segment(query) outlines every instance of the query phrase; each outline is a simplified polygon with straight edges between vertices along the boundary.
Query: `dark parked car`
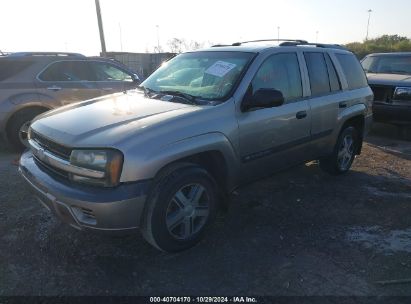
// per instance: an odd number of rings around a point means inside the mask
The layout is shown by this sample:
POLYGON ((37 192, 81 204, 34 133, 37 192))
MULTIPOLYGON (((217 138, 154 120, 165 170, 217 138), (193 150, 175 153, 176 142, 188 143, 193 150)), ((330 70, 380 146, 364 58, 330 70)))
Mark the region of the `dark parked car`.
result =
POLYGON ((367 74, 369 84, 374 93, 374 107, 373 105, 374 119, 377 121, 404 125, 405 124, 411 124, 411 52, 406 53, 381 53, 371 54, 365 57, 361 62, 364 69, 367 74))
POLYGON ((68 104, 138 87, 140 81, 138 75, 119 62, 105 58, 89 57, 75 53, 56 53, 44 52, 40 53, 26 52, 21 52, 0 56, 0 135, 19 151, 27 145, 27 132, 31 120, 40 113, 68 104))

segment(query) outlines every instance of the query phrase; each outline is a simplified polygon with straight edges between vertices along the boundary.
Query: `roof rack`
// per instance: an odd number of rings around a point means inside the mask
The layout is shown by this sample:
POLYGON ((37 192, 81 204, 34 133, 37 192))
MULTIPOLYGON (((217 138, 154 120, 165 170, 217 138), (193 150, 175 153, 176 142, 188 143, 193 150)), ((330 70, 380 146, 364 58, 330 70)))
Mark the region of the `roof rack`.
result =
POLYGON ((302 43, 289 41, 287 41, 282 43, 278 46, 311 46, 323 48, 330 48, 344 50, 348 50, 345 47, 337 44, 332 44, 314 43, 310 43, 306 42, 306 41, 302 43))
POLYGON ((275 41, 279 42, 282 41, 288 42, 292 42, 300 44, 308 43, 307 41, 298 39, 261 39, 259 40, 255 40, 239 42, 233 43, 232 46, 239 46, 246 43, 264 42, 275 41))
POLYGON ((213 47, 222 47, 233 46, 231 45, 221 44, 217 44, 215 45, 210 46, 213 47))
POLYGON ((61 52, 14 52, 16 53, 11 53, 7 55, 9 56, 14 57, 18 57, 37 56, 66 56, 81 57, 85 57, 85 56, 79 53, 61 52))
POLYGON ((8 52, 4 52, 0 50, 0 56, 7 56, 10 54, 8 52))
POLYGON ((278 45, 281 46, 311 46, 323 48, 330 48, 344 50, 348 50, 345 47, 337 44, 333 44, 311 43, 307 42, 309 41, 298 39, 261 39, 259 40, 255 40, 239 42, 236 42, 230 45, 224 45, 220 44, 211 46, 214 47, 235 46, 241 46, 242 44, 260 42, 267 42, 274 41, 279 42, 283 42, 278 45))

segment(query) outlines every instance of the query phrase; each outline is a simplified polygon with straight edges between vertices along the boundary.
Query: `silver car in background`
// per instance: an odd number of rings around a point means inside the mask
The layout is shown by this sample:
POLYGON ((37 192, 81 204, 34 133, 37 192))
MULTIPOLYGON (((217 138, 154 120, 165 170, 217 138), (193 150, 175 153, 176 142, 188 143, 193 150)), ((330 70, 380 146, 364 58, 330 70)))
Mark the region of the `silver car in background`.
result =
POLYGON ((27 133, 30 122, 35 116, 48 110, 72 103, 134 88, 140 83, 137 75, 118 62, 100 57, 87 57, 83 55, 74 53, 28 52, 18 52, 0 56, 0 134, 6 142, 12 145, 15 150, 23 150, 27 145, 27 133))

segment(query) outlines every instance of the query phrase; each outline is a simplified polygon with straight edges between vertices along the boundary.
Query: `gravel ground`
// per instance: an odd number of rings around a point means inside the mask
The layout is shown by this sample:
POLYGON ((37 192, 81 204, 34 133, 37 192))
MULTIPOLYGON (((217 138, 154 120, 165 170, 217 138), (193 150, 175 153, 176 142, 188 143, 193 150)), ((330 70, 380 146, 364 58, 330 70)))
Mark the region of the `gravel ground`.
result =
POLYGON ((141 236, 115 237, 76 231, 55 219, 31 196, 12 162, 17 156, 0 149, 0 296, 17 295, 192 295, 200 294, 223 295, 379 295, 411 295, 411 283, 381 285, 378 281, 411 279, 411 141, 398 140, 381 125, 375 134, 369 137, 363 149, 363 154, 357 158, 351 172, 342 177, 332 177, 322 172, 315 163, 309 163, 252 184, 233 193, 229 210, 226 214, 219 217, 204 240, 190 250, 172 255, 159 252, 144 242, 141 236))

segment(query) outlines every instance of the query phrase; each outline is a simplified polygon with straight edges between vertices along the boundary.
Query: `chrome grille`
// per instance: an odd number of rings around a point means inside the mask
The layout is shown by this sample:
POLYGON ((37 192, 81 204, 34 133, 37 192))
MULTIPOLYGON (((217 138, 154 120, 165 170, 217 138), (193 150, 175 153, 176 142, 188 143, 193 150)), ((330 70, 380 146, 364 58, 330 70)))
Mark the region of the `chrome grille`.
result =
POLYGON ((31 139, 35 141, 43 148, 58 156, 68 160, 72 151, 72 149, 64 146, 52 141, 37 133, 33 131, 31 133, 31 139))
POLYGON ((68 179, 69 177, 69 173, 63 170, 53 167, 42 161, 35 156, 33 154, 34 158, 34 159, 37 165, 45 171, 52 174, 53 175, 61 177, 68 179))

